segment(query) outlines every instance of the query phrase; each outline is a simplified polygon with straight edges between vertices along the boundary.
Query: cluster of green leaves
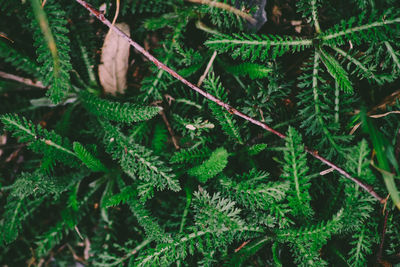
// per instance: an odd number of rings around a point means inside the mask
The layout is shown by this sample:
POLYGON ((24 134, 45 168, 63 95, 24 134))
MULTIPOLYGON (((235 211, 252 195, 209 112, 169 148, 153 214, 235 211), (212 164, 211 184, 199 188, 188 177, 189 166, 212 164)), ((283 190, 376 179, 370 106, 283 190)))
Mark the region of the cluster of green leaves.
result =
MULTIPOLYGON (((298 11, 294 18, 303 22, 301 31, 296 33, 270 21, 257 32, 235 9, 256 17, 262 1, 221 0, 205 1, 161 0, 121 1, 119 20, 132 23, 131 34, 137 42, 148 44, 151 53, 194 84, 200 79, 211 57, 215 59, 200 87, 208 93, 259 121, 271 125, 285 134, 284 141, 240 118, 213 102, 206 100, 137 54, 131 54, 133 68, 128 71, 128 88, 123 95, 111 96, 103 94, 96 75, 98 53, 108 29, 98 23, 77 2, 68 0, 26 1, 2 0, 0 27, 7 38, 0 38, 0 70, 42 82, 46 90, 0 78, 0 143, 0 174, 0 262, 10 266, 41 264, 49 260, 57 266, 71 265, 78 261, 89 266, 235 266, 239 265, 304 266, 367 266, 378 262, 399 263, 400 221, 398 188, 400 140, 398 136, 400 122, 394 118, 400 107, 399 101, 383 100, 389 114, 376 120, 367 117, 378 110, 374 107, 387 95, 398 95, 400 64, 399 40, 400 22, 399 4, 392 0, 320 0, 272 1, 268 6, 284 4, 298 11), (370 185, 381 196, 391 196, 384 206, 365 190, 339 173, 333 172, 314 157, 323 156, 363 183, 370 185), (283 29, 272 34, 271 27, 283 29), (359 110, 364 104, 371 112, 359 110)), ((97 8, 104 3, 107 17, 115 11, 115 1, 87 1, 97 8)))

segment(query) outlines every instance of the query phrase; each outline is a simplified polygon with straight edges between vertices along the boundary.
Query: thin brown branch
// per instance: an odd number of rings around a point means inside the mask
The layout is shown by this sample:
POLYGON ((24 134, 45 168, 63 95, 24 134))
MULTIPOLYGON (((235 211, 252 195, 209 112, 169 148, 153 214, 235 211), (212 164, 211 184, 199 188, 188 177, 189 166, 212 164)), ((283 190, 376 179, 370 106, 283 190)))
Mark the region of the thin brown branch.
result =
POLYGON ((235 254, 236 253, 242 249, 244 247, 251 241, 249 240, 245 241, 239 246, 239 247, 234 250, 235 254))
POLYGON ((213 7, 214 7, 225 10, 243 18, 250 22, 251 24, 255 24, 258 22, 252 16, 247 13, 240 10, 225 3, 221 2, 214 1, 208 0, 185 0, 192 3, 194 3, 207 5, 213 7))
MULTIPOLYGON (((114 26, 119 15, 120 7, 120 0, 116 0, 116 9, 114 17, 112 22, 112 26, 114 26)), ((106 36, 105 39, 107 39, 107 38, 111 32, 112 30, 110 27, 109 31, 106 36)))
POLYGON ((217 55, 217 51, 214 51, 212 56, 211 57, 203 74, 199 79, 198 84, 197 82, 197 87, 201 87, 201 86, 203 82, 210 70, 217 55))
POLYGON ((21 77, 11 74, 0 71, 0 77, 6 79, 12 80, 18 82, 31 86, 43 89, 46 89, 46 85, 45 87, 40 81, 36 81, 36 82, 28 78, 25 78, 21 77))
MULTIPOLYGON (((112 25, 110 21, 106 19, 104 15, 89 4, 83 0, 75 0, 88 10, 107 26, 117 32, 122 37, 128 41, 136 50, 142 54, 152 62, 159 68, 167 72, 175 78, 206 98, 224 108, 230 113, 238 116, 252 123, 281 138, 285 138, 286 136, 267 125, 267 124, 257 120, 239 111, 228 104, 223 102, 214 96, 204 91, 181 76, 176 72, 157 59, 118 28, 112 25)), ((354 182, 369 193, 371 195, 382 203, 385 200, 374 191, 373 187, 364 183, 360 180, 351 176, 351 175, 344 170, 328 160, 321 156, 316 151, 307 148, 306 151, 312 156, 330 167, 334 169, 348 179, 354 182)))
POLYGON ((167 118, 164 110, 162 110, 158 113, 161 115, 164 122, 167 127, 167 128, 169 132, 174 146, 176 150, 178 150, 180 149, 179 145, 172 128, 167 118))
POLYGON ((381 240, 377 257, 377 263, 380 263, 381 261, 383 250, 384 242, 387 228, 387 224, 388 218, 389 210, 386 210, 385 215, 383 227, 382 229, 381 240))
POLYGON ((0 37, 3 38, 5 38, 6 39, 12 43, 14 43, 14 41, 13 40, 9 38, 5 35, 2 33, 0 33, 0 37))

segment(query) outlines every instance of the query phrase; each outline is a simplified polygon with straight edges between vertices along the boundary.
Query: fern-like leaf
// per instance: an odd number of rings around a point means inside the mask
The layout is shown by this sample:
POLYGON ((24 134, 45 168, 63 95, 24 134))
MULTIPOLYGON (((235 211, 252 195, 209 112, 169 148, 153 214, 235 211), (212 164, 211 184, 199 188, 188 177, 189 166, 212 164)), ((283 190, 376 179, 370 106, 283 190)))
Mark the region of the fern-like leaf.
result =
POLYGON ((34 44, 37 48, 38 62, 42 63, 41 69, 42 81, 46 86, 51 86, 47 94, 54 103, 56 104, 62 101, 65 96, 67 95, 70 88, 70 77, 69 73, 72 69, 70 57, 70 42, 67 36, 68 30, 66 26, 67 22, 66 15, 59 4, 53 1, 46 4, 43 9, 39 0, 31 0, 34 16, 30 13, 28 17, 32 20, 31 27, 34 34, 34 44))
POLYGON ((348 73, 347 73, 336 59, 322 49, 319 50, 320 57, 326 68, 330 74, 335 80, 339 85, 339 86, 344 92, 349 93, 353 93, 354 90, 352 86, 351 82, 348 77, 348 73))
POLYGON ((238 183, 233 179, 224 176, 220 179, 220 183, 225 194, 226 194, 243 206, 252 210, 261 210, 266 211, 273 208, 273 205, 283 200, 289 188, 289 182, 268 182, 268 174, 264 172, 259 172, 252 170, 247 174, 237 177, 240 179, 238 183))
POLYGON ((323 32, 320 37, 324 44, 335 46, 340 46, 350 41, 356 45, 366 42, 384 41, 388 40, 388 37, 396 34, 399 31, 400 17, 398 10, 389 9, 383 14, 379 15, 375 12, 368 14, 367 12, 363 12, 357 17, 351 17, 350 19, 341 21, 340 23, 323 32))
POLYGON ((300 266, 322 266, 327 264, 320 256, 318 252, 321 247, 326 244, 332 235, 340 233, 340 230, 342 226, 341 220, 343 216, 343 209, 336 213, 331 220, 314 225, 298 229, 278 230, 277 233, 277 239, 283 243, 288 243, 292 248, 296 263, 300 266))
POLYGON ((255 80, 256 79, 260 79, 268 77, 273 70, 271 67, 262 65, 260 64, 247 62, 235 65, 230 65, 225 62, 221 62, 221 66, 229 73, 234 74, 232 75, 243 76, 248 75, 251 79, 255 80))
POLYGON ((140 226, 144 228, 147 238, 154 240, 158 243, 170 243, 172 240, 171 236, 166 233, 161 227, 156 220, 156 219, 152 217, 148 210, 144 206, 144 205, 134 198, 130 198, 127 202, 130 208, 130 209, 137 219, 140 226))
MULTIPOLYGON (((221 125, 222 128, 225 133, 232 138, 234 138, 239 144, 243 144, 243 140, 240 134, 239 128, 238 127, 236 121, 231 114, 227 113, 226 110, 216 104, 216 103, 212 102, 208 104, 213 114, 221 125)), ((228 102, 227 95, 218 77, 215 77, 213 73, 210 73, 208 79, 204 83, 204 87, 217 97, 226 103, 228 102)))
POLYGON ((308 170, 307 164, 306 155, 300 134, 293 128, 289 126, 286 139, 286 151, 284 151, 284 157, 285 163, 283 167, 282 179, 289 180, 291 184, 290 189, 288 192, 288 200, 295 216, 305 216, 303 217, 308 218, 314 213, 310 206, 310 202, 311 198, 308 190, 310 186, 309 179, 305 177, 308 170))
POLYGON ((106 172, 107 168, 102 164, 100 160, 92 155, 88 150, 83 147, 83 145, 78 142, 74 142, 73 145, 73 149, 75 153, 76 156, 90 169, 95 172, 106 172))
POLYGON ((0 116, 0 121, 2 121, 6 130, 12 131, 13 136, 19 137, 18 141, 22 143, 28 143, 28 147, 38 153, 42 153, 46 155, 50 155, 53 159, 64 163, 70 166, 77 166, 76 154, 72 150, 72 146, 69 140, 61 137, 53 131, 49 131, 41 127, 40 125, 36 126, 24 117, 21 118, 17 115, 8 114, 0 116))
POLYGON ((204 183, 218 174, 221 173, 226 166, 228 162, 228 152, 223 148, 219 148, 215 150, 215 151, 211 153, 210 158, 202 163, 202 164, 191 169, 188 172, 189 175, 197 177, 200 182, 204 183))
POLYGON ((35 62, 26 55, 18 51, 10 45, 5 42, 1 41, 0 42, 0 58, 3 58, 5 62, 8 62, 12 64, 17 70, 21 70, 35 77, 39 77, 39 69, 35 62))
POLYGON ((0 241, 3 240, 7 244, 13 242, 18 236, 22 228, 22 224, 34 211, 43 202, 45 198, 41 197, 33 200, 27 201, 27 198, 23 197, 21 198, 12 194, 7 199, 7 203, 5 206, 5 210, 3 214, 4 221, 0 228, 0 241))
POLYGON ((155 249, 149 249, 135 261, 138 266, 165 266, 170 265, 178 260, 184 260, 188 254, 194 254, 195 248, 204 254, 213 253, 218 250, 223 250, 236 238, 245 238, 246 234, 259 234, 263 232, 262 228, 248 226, 239 216, 240 210, 235 207, 235 203, 227 199, 221 197, 218 193, 210 196, 205 190, 201 189, 194 194, 195 198, 193 202, 196 212, 196 226, 188 227, 189 233, 176 236, 172 242, 158 245, 155 249))
POLYGON ((97 116, 100 116, 113 121, 129 123, 148 120, 157 115, 160 110, 160 107, 141 106, 128 103, 121 103, 98 98, 92 94, 83 90, 80 94, 81 99, 83 104, 87 110, 97 116))
MULTIPOLYGON (((369 58, 363 57, 362 57, 358 59, 353 55, 337 47, 332 47, 332 49, 336 51, 339 55, 343 56, 349 63, 350 66, 350 64, 354 66, 354 69, 351 74, 357 73, 360 78, 365 78, 372 83, 373 82, 379 85, 381 85, 385 82, 384 77, 381 77, 376 74, 375 73, 376 66, 370 64, 370 62, 369 58)), ((349 70, 349 65, 348 68, 349 70)))
POLYGON ((105 207, 109 207, 118 206, 118 205, 127 203, 130 199, 136 196, 135 189, 132 187, 134 186, 127 186, 123 188, 120 193, 114 195, 104 199, 102 202, 102 206, 105 207))
POLYGON ((164 126, 160 124, 156 124, 153 137, 152 144, 152 148, 155 153, 158 154, 164 151, 166 147, 166 144, 168 139, 168 135, 167 130, 164 126))
POLYGON ((232 52, 231 55, 234 59, 240 57, 245 60, 248 59, 252 61, 259 60, 274 59, 288 52, 298 52, 304 50, 312 45, 312 40, 304 39, 298 39, 290 36, 268 35, 242 34, 233 34, 232 36, 228 35, 218 35, 207 41, 205 43, 208 47, 221 52, 232 52))
POLYGON ((361 267, 367 265, 367 256, 371 255, 373 251, 372 247, 374 235, 376 235, 373 231, 377 229, 370 229, 368 224, 361 226, 361 229, 354 234, 350 244, 352 247, 348 254, 349 254, 348 262, 350 266, 361 267))
POLYGON ((153 155, 152 151, 140 145, 135 143, 122 134, 118 127, 112 125, 108 122, 101 121, 100 123, 104 131, 103 141, 106 147, 107 152, 112 154, 113 158, 119 161, 124 172, 134 179, 138 178, 146 182, 150 182, 155 187, 161 190, 167 187, 175 192, 180 190, 179 182, 175 179, 175 175, 172 173, 170 168, 166 166, 157 156, 153 155))
POLYGON ((199 148, 195 148, 181 149, 181 150, 174 153, 170 160, 171 163, 187 163, 198 164, 205 160, 210 156, 211 152, 209 148, 204 146, 205 147, 199 148))

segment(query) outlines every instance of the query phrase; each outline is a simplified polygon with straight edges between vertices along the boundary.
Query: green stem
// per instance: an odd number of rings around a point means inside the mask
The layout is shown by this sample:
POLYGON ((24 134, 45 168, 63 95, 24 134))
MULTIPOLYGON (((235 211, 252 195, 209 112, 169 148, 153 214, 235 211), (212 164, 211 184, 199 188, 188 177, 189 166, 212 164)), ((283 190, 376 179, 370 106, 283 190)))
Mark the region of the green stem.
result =
POLYGON ((279 258, 279 256, 277 252, 278 247, 278 243, 276 242, 274 242, 271 249, 272 249, 273 258, 275 265, 275 266, 280 267, 282 267, 282 264, 279 258))
POLYGON ((339 98, 340 94, 340 90, 339 86, 337 82, 335 82, 335 108, 334 106, 335 114, 335 123, 339 124, 339 106, 340 100, 339 98))
POLYGON ((313 0, 312 2, 311 0, 312 15, 314 23, 314 26, 317 34, 320 34, 321 33, 321 29, 319 23, 317 11, 316 0, 313 0))
POLYGON ((396 54, 396 53, 393 49, 393 48, 388 41, 385 41, 384 43, 395 64, 398 68, 398 72, 400 69, 400 61, 396 54))
POLYGON ((181 222, 180 227, 179 233, 182 233, 186 220, 189 209, 192 199, 192 189, 187 186, 185 187, 186 197, 186 205, 183 213, 181 222))

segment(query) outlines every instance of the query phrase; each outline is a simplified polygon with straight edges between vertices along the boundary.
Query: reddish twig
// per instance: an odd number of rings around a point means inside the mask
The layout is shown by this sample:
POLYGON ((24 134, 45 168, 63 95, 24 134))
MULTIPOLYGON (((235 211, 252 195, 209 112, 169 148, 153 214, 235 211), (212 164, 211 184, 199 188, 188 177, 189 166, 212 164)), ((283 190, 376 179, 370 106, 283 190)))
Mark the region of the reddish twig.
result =
POLYGON ((165 110, 162 110, 158 113, 161 115, 164 122, 167 127, 167 128, 169 132, 174 146, 176 150, 179 150, 180 148, 178 142, 176 138, 173 130, 168 120, 164 111, 165 110))
MULTIPOLYGON (((204 91, 181 76, 176 72, 164 64, 144 49, 144 48, 134 41, 117 27, 113 26, 109 20, 105 18, 104 14, 100 12, 83 0, 75 0, 84 7, 100 20, 103 23, 117 33, 127 41, 139 52, 152 62, 159 68, 162 69, 178 80, 206 98, 224 108, 230 113, 238 116, 250 122, 283 139, 287 136, 275 130, 266 124, 251 117, 234 108, 228 104, 223 102, 214 96, 204 91)), ((384 199, 377 194, 374 190, 373 187, 364 183, 360 180, 351 176, 351 175, 344 170, 328 160, 319 155, 316 151, 307 148, 306 151, 315 158, 334 169, 348 179, 354 182, 369 193, 372 196, 382 203, 384 203, 384 199)))
POLYGON ((386 210, 385 215, 383 227, 382 231, 381 240, 379 248, 379 251, 377 257, 377 262, 379 263, 381 261, 383 250, 384 242, 387 228, 387 224, 388 218, 389 210, 386 210))
POLYGON ((240 10, 225 3, 221 2, 206 0, 186 0, 186 1, 194 3, 207 5, 213 7, 214 7, 225 10, 243 18, 250 22, 253 25, 257 23, 257 20, 255 19, 249 14, 240 10))
POLYGON ((11 80, 15 81, 31 86, 39 88, 46 89, 47 87, 43 85, 40 81, 36 82, 32 81, 31 79, 27 78, 20 77, 12 74, 6 73, 2 71, 0 71, 0 77, 2 78, 11 80))
POLYGON ((243 242, 239 247, 234 250, 235 254, 236 253, 242 249, 244 247, 250 242, 250 240, 246 240, 248 241, 243 242))

